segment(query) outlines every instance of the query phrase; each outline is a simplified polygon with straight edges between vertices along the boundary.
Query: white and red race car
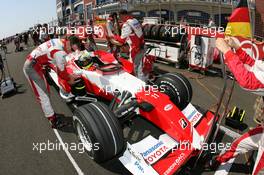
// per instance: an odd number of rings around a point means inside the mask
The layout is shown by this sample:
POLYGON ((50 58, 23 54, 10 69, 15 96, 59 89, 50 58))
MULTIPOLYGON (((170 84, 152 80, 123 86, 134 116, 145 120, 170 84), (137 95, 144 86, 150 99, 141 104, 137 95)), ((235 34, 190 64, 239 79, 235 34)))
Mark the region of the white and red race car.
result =
POLYGON ((97 162, 104 162, 118 156, 121 162, 132 174, 141 175, 170 175, 180 171, 190 159, 200 154, 202 150, 201 146, 207 139, 210 135, 211 127, 216 126, 213 122, 216 116, 210 111, 202 112, 190 103, 192 96, 192 88, 190 83, 183 75, 176 73, 170 73, 162 75, 155 81, 155 84, 149 85, 132 75, 128 70, 128 65, 125 60, 117 61, 112 54, 102 51, 95 51, 90 62, 84 65, 78 61, 75 56, 69 56, 67 69, 69 73, 78 73, 81 77, 78 83, 71 87, 58 78, 55 65, 49 65, 48 75, 59 87, 72 92, 75 96, 72 103, 76 104, 73 119, 77 134, 80 140, 84 145, 90 157, 97 162), (131 143, 125 140, 123 134, 123 127, 125 122, 133 120, 138 117, 143 118, 157 128, 162 133, 158 136, 150 135, 135 143, 131 143), (101 99, 109 102, 108 105, 98 101, 101 99))

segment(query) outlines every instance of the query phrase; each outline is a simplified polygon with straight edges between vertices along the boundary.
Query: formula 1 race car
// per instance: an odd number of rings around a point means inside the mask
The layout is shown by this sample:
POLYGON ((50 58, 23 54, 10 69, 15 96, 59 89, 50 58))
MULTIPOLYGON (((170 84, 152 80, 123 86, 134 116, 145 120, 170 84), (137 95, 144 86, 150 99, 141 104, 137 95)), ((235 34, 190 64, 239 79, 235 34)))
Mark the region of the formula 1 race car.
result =
MULTIPOLYGON (((67 57, 68 64, 67 69, 68 73, 75 73, 80 75, 80 78, 75 85, 71 86, 57 76, 55 65, 50 65, 48 69, 48 75, 55 83, 59 87, 65 91, 70 92, 74 95, 71 102, 76 107, 73 117, 74 126, 79 139, 83 143, 90 158, 99 163, 107 161, 117 156, 121 162, 132 174, 143 175, 156 175, 160 174, 169 175, 179 172, 190 159, 199 155, 202 150, 201 145, 209 139, 211 133, 212 127, 215 127, 214 120, 215 115, 209 111, 203 111, 198 107, 191 104, 192 94, 192 87, 188 80, 182 75, 178 73, 170 73, 162 75, 156 79, 155 83, 150 85, 140 80, 127 71, 127 67, 121 62, 116 60, 112 54, 102 51, 95 51, 90 61, 85 63, 81 62, 74 56, 67 57), (149 135, 134 143, 125 140, 123 134, 124 123, 133 121, 136 118, 142 118, 152 125, 159 131, 159 135, 149 135), (104 101, 104 103, 98 101, 104 101)), ((62 98, 66 98, 61 94, 62 98)))

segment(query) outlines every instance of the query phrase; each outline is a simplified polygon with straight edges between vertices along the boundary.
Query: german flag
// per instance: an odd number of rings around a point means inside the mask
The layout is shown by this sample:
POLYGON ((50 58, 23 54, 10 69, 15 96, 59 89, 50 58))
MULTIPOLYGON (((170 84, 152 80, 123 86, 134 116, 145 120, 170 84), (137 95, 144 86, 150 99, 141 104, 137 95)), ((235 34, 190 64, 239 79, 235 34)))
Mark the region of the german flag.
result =
POLYGON ((245 38, 252 38, 252 33, 250 21, 250 17, 247 0, 240 0, 240 1, 237 6, 232 13, 230 17, 225 31, 225 35, 232 36, 239 36, 245 38))

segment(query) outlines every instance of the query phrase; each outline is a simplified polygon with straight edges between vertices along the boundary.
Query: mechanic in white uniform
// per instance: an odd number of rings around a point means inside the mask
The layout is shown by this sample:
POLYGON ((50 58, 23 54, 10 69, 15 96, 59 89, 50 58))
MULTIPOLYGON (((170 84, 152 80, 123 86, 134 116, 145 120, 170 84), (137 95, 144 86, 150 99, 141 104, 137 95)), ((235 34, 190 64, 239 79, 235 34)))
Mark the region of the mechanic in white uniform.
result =
POLYGON ((73 84, 78 77, 75 75, 68 75, 65 68, 66 64, 66 60, 67 52, 71 49, 75 51, 79 48, 79 38, 72 36, 68 40, 64 39, 53 39, 46 42, 42 44, 31 52, 27 57, 23 70, 25 75, 29 82, 36 96, 37 100, 40 104, 46 118, 51 122, 52 128, 59 128, 65 125, 63 122, 58 120, 50 102, 49 93, 50 91, 49 86, 45 77, 45 71, 43 70, 43 66, 53 63, 57 67, 57 71, 59 77, 66 80, 69 84, 73 84))
POLYGON ((136 76, 137 77, 143 81, 146 81, 146 76, 143 72, 143 60, 145 52, 144 48, 145 44, 143 32, 142 27, 138 20, 131 16, 131 14, 130 16, 126 10, 122 10, 119 12, 119 16, 123 23, 121 30, 121 36, 117 35, 109 36, 110 37, 117 41, 122 45, 126 44, 126 42, 129 46, 130 54, 130 61, 134 63, 134 72, 136 76))

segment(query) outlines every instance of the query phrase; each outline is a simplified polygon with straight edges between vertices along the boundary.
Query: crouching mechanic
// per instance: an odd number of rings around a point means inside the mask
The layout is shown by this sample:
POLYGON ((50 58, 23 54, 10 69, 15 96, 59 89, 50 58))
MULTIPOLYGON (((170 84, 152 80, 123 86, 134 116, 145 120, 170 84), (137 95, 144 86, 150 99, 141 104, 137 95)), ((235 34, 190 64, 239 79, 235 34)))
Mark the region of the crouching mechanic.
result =
POLYGON ((65 67, 66 65, 66 61, 65 57, 67 56, 67 52, 71 50, 75 51, 79 48, 76 37, 70 36, 69 40, 63 39, 53 39, 46 42, 42 44, 34 50, 28 55, 23 69, 24 73, 30 84, 45 115, 50 122, 53 128, 60 128, 67 124, 57 119, 57 118, 52 107, 49 97, 49 89, 43 68, 43 66, 53 63, 56 65, 58 74, 59 77, 65 80, 70 84, 74 84, 75 80, 79 77, 75 75, 69 75, 66 71, 65 67))
MULTIPOLYGON (((249 91, 264 96, 264 60, 255 60, 248 55, 242 49, 235 41, 232 37, 228 37, 225 39, 217 39, 216 44, 217 48, 224 54, 225 58, 225 62, 231 71, 234 75, 239 85, 243 88, 249 91), (236 50, 236 52, 232 51, 232 48, 236 50)), ((242 153, 246 153, 251 150, 257 150, 258 154, 255 163, 254 169, 252 174, 255 175, 259 174, 263 171, 264 165, 264 124, 262 124, 244 134, 239 138, 232 143, 231 148, 222 154, 221 154, 209 162, 213 169, 216 169, 220 164, 224 164, 231 159, 242 153)), ((264 117, 264 111, 262 111, 262 117, 264 117)))
MULTIPOLYGON (((145 52, 144 48, 145 44, 143 32, 141 25, 138 20, 129 15, 127 11, 126 10, 122 10, 119 12, 119 16, 123 23, 121 30, 121 36, 118 35, 114 35, 110 33, 108 37, 109 37, 123 45, 127 43, 129 45, 130 55, 130 61, 133 62, 134 66, 134 72, 136 76, 137 77, 142 80, 146 82, 146 75, 144 75, 143 70, 143 60, 145 52)), ((116 44, 118 43, 114 43, 112 44, 116 44)))

